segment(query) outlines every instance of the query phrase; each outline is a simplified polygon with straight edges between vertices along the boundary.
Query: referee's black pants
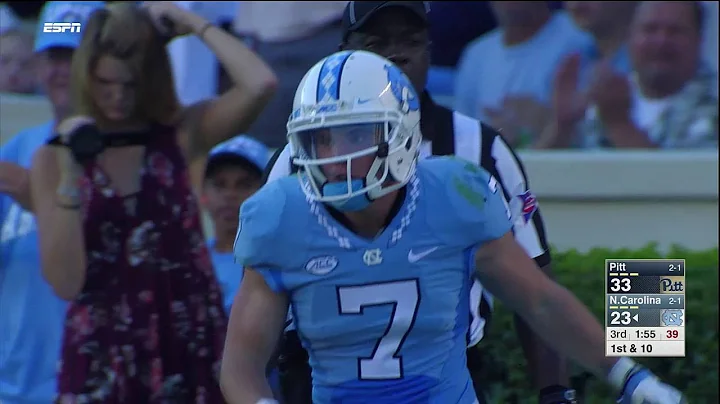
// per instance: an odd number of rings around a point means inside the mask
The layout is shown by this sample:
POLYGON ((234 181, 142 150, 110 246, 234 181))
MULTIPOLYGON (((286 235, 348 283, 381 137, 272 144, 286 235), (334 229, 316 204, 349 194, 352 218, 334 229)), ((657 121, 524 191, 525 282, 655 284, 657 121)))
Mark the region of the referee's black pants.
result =
MULTIPOLYGON (((309 365, 307 352, 301 345, 297 332, 293 330, 285 333, 281 341, 280 354, 278 358, 278 366, 280 373, 280 385, 285 404, 312 404, 312 386, 311 369, 309 365)), ((479 404, 486 404, 486 397, 480 380, 475 376, 479 373, 472 371, 479 368, 482 364, 481 353, 477 348, 467 349, 467 360, 475 391, 478 397, 479 404)))

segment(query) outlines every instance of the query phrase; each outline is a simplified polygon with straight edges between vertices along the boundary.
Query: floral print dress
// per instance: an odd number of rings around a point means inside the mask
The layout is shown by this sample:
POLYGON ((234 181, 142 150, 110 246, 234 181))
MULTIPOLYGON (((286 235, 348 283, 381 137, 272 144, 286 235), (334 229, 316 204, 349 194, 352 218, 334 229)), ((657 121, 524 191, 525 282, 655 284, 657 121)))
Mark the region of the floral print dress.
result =
POLYGON ((159 127, 146 147, 140 192, 127 196, 116 195, 100 166, 92 164, 86 167, 81 186, 83 203, 83 221, 87 259, 86 282, 80 294, 70 305, 66 319, 58 387, 58 403, 140 403, 224 403, 218 384, 220 360, 227 324, 220 291, 202 233, 197 204, 191 191, 188 170, 171 128, 159 127))

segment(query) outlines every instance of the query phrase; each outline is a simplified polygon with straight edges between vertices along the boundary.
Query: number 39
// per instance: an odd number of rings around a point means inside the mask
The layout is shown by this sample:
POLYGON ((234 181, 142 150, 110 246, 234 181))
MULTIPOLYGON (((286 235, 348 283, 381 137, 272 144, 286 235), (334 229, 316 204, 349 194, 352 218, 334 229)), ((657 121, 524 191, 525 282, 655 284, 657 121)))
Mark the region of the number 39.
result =
POLYGON ((628 278, 612 278, 610 281, 611 284, 609 289, 613 292, 629 292, 631 289, 631 280, 628 278))

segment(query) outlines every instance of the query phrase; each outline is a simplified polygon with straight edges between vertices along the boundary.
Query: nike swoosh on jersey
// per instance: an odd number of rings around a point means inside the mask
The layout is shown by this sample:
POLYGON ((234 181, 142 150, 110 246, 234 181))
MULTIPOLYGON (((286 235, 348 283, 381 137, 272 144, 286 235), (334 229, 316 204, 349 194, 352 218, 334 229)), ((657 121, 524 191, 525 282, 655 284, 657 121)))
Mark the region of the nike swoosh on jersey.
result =
POLYGON ((408 252, 408 261, 411 263, 417 262, 427 256, 439 248, 437 247, 433 247, 431 248, 426 250, 418 253, 414 253, 412 249, 408 252))

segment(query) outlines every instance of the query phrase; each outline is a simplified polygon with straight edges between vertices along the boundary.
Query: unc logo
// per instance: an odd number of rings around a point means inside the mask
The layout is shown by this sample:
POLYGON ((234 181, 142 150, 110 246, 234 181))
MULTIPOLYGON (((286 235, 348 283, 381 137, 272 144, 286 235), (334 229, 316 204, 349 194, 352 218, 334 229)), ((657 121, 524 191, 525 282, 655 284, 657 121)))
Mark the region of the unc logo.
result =
POLYGON ((363 262, 368 266, 372 266, 381 264, 383 260, 380 249, 373 249, 371 250, 366 250, 363 255, 363 262))
POLYGON ((401 105, 404 111, 417 111, 420 107, 420 102, 412 85, 407 78, 397 67, 389 65, 385 65, 385 69, 387 73, 387 79, 390 85, 392 93, 401 105))
POLYGON ((338 263, 337 257, 329 256, 322 256, 311 259, 305 266, 306 271, 312 274, 317 275, 324 275, 329 273, 337 267, 338 263))
POLYGON ((682 310, 678 309, 667 309, 662 311, 661 318, 664 326, 681 326, 683 322, 682 318, 683 314, 682 310))

